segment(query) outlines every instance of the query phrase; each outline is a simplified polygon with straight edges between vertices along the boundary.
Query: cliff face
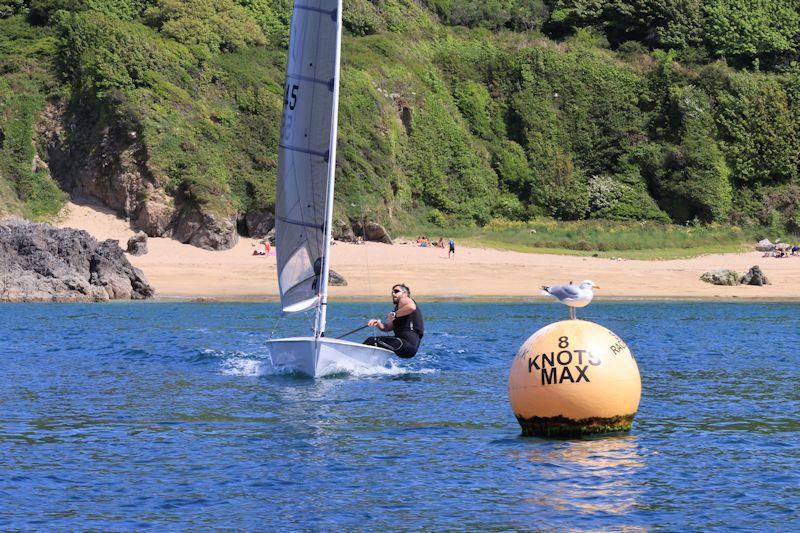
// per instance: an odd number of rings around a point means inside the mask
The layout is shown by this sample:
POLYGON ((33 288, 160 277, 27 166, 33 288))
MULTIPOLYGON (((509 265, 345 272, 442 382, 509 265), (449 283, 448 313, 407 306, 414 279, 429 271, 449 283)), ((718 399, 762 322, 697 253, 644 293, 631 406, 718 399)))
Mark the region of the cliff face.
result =
POLYGON ((83 230, 57 229, 47 224, 26 222, 19 219, 0 221, 0 301, 104 301, 118 299, 144 299, 152 297, 154 292, 141 271, 131 265, 116 241, 110 240, 99 242, 83 230))
POLYGON ((235 245, 238 240, 236 221, 207 211, 168 192, 168 179, 150 165, 148 150, 136 128, 119 123, 109 123, 96 115, 71 112, 59 105, 51 103, 46 107, 37 127, 51 174, 65 191, 94 197, 130 221, 134 229, 143 231, 150 237, 174 237, 182 242, 207 249, 227 249, 235 245))

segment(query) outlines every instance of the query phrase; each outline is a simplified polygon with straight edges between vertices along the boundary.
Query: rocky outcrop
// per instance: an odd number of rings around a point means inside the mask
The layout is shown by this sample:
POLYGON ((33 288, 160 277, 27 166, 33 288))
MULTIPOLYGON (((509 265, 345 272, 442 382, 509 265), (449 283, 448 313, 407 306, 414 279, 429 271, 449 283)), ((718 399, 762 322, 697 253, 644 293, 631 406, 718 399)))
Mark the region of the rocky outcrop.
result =
POLYGON ((263 210, 261 211, 248 213, 244 216, 245 228, 248 236, 254 238, 261 238, 266 237, 269 233, 274 228, 275 224, 274 214, 268 210, 263 210))
POLYGON ((151 237, 173 237, 183 242, 208 249, 228 249, 237 243, 238 236, 234 219, 212 214, 182 197, 174 197, 166 192, 166 185, 169 180, 164 171, 153 166, 147 145, 143 142, 137 125, 120 121, 109 123, 90 111, 70 112, 62 105, 50 103, 37 124, 38 135, 42 139, 51 175, 57 180, 63 189, 71 194, 95 198, 151 237))
POLYGON ((760 286, 770 284, 758 265, 755 265, 743 276, 732 270, 726 269, 720 269, 704 273, 700 278, 703 281, 717 285, 734 286, 742 284, 760 286))
POLYGON ((171 232, 171 226, 175 210, 173 202, 162 190, 151 188, 149 193, 147 199, 142 202, 135 220, 135 226, 146 234, 151 237, 156 237, 169 236, 171 232))
POLYGON ((263 238, 261 242, 263 245, 264 241, 268 241, 272 246, 276 245, 276 232, 275 228, 273 228, 265 235, 264 240, 263 238))
POLYGON ((191 210, 181 214, 175 224, 173 237, 181 242, 210 250, 222 250, 231 248, 237 243, 239 238, 234 220, 198 210, 191 210))
POLYGON ((740 280, 741 284, 760 286, 771 284, 763 273, 758 265, 754 265, 740 280))
POLYGON ((373 222, 368 222, 364 228, 364 233, 367 240, 377 242, 382 242, 386 244, 394 244, 386 229, 380 224, 373 222))
POLYGON ((356 239, 356 235, 350 223, 340 219, 335 219, 332 224, 332 231, 331 233, 334 240, 346 242, 354 242, 356 239))
POLYGON ((0 301, 105 301, 115 299, 143 299, 153 297, 154 291, 140 270, 132 266, 115 240, 107 240, 100 243, 83 230, 59 229, 46 224, 32 223, 17 219, 0 221, 0 301))
POLYGON ((719 269, 712 271, 706 272, 699 277, 702 281, 716 285, 734 286, 739 284, 740 280, 740 275, 735 271, 727 269, 719 269))
POLYGON ((147 240, 148 236, 143 232, 138 232, 133 236, 128 239, 126 252, 132 255, 137 256, 145 255, 148 251, 147 244, 147 240))

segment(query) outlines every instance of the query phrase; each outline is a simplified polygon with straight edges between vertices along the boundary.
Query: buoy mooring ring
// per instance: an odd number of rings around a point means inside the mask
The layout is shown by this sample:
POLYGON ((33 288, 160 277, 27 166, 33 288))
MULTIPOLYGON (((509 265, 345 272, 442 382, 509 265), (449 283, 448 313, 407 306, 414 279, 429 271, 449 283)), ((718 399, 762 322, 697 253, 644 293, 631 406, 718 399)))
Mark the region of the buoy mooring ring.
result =
POLYGON ((641 380, 637 364, 629 348, 621 338, 606 328, 595 323, 581 320, 565 320, 543 327, 528 338, 519 349, 512 363, 509 379, 509 397, 512 408, 525 436, 572 437, 602 433, 629 431, 641 399, 641 380))

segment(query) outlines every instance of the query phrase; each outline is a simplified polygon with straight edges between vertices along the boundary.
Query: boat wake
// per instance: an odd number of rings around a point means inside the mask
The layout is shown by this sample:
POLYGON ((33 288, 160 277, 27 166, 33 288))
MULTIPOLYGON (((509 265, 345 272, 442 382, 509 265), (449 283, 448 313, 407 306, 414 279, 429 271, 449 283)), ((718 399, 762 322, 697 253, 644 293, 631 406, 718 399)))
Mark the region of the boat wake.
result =
POLYGON ((270 363, 266 360, 242 356, 232 356, 222 360, 220 364, 221 373, 225 375, 236 376, 259 376, 264 374, 264 369, 265 363, 270 363))
MULTIPOLYGON (((273 364, 268 353, 257 353, 206 351, 203 355, 216 358, 219 362, 220 373, 224 375, 252 377, 282 375, 294 375, 301 376, 302 374, 289 368, 273 364)), ((327 368, 320 377, 327 378, 356 377, 356 378, 385 376, 390 377, 409 375, 432 374, 438 371, 433 368, 416 368, 400 361, 390 360, 386 366, 372 366, 342 363, 327 368)))

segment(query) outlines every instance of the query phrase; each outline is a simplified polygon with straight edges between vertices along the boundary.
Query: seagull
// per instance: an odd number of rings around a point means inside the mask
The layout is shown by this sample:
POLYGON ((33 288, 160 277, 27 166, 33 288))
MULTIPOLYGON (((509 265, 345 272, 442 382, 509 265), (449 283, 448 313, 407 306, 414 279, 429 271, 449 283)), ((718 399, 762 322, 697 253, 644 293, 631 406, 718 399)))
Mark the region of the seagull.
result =
POLYGON ((578 287, 571 284, 566 285, 542 286, 542 294, 552 296, 556 298, 562 303, 566 305, 570 308, 570 319, 576 319, 576 313, 575 308, 587 306, 591 301, 594 295, 592 290, 601 288, 590 280, 584 280, 578 287))

